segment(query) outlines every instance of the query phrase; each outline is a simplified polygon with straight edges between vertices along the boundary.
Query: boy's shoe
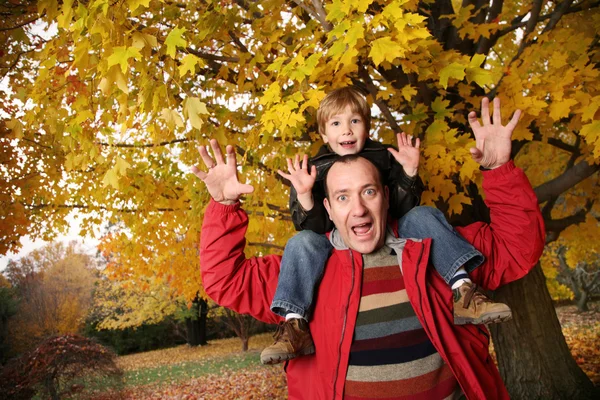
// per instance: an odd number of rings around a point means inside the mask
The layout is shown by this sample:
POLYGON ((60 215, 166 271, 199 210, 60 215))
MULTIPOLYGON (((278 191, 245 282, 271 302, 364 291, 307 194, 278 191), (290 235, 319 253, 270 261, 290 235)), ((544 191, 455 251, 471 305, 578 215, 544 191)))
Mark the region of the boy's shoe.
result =
POLYGON ((275 340, 274 344, 264 349, 261 354, 261 362, 264 364, 275 364, 289 360, 302 355, 314 354, 315 350, 314 344, 310 333, 307 321, 300 319, 292 318, 280 324, 274 336, 275 340))
POLYGON ((506 304, 500 303, 495 303, 482 293, 478 289, 477 285, 471 282, 467 282, 453 290, 454 298, 454 324, 458 325, 469 324, 484 324, 504 322, 512 318, 512 314, 510 309, 506 304))

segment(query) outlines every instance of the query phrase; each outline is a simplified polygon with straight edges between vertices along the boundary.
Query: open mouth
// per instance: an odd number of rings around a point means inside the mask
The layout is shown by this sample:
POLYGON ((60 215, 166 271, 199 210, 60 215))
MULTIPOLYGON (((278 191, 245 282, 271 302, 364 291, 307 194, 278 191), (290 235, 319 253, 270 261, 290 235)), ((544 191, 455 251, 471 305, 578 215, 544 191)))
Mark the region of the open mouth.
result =
POLYGON ((353 226, 351 229, 353 233, 357 236, 366 236, 370 234, 374 225, 370 222, 367 223, 365 223, 353 226))
POLYGON ((356 141, 345 141, 340 143, 340 146, 344 148, 353 148, 356 143, 356 141))

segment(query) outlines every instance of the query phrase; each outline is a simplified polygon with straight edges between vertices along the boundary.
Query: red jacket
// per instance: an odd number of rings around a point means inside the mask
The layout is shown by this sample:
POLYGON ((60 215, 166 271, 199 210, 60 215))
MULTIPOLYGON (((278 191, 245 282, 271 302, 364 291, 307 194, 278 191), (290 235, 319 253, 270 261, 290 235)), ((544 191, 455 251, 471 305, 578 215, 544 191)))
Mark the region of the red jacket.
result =
MULTIPOLYGON (((428 261, 430 239, 420 242, 408 241, 402 254, 403 273, 408 297, 417 315, 433 344, 451 369, 468 399, 507 399, 508 395, 498 371, 488 353, 489 336, 485 327, 476 325, 453 325, 452 291, 428 261)), ((289 362, 287 369, 289 398, 318 399, 342 399, 349 354, 359 305, 362 274, 362 255, 352 250, 334 251, 328 261, 317 295, 310 328, 316 348, 315 355, 300 357, 289 362)), ((522 277, 537 263, 544 246, 544 228, 536 197, 524 173, 510 162, 500 168, 483 172, 486 202, 491 212, 491 224, 475 223, 457 230, 485 255, 487 261, 470 274, 472 281, 491 290, 522 277)), ((207 294, 221 305, 270 323, 278 323, 281 318, 270 311, 270 305, 276 289, 281 257, 276 255, 246 258, 244 251, 248 216, 237 204, 228 207, 212 201, 206 210, 201 236, 200 260, 203 283, 207 294)))

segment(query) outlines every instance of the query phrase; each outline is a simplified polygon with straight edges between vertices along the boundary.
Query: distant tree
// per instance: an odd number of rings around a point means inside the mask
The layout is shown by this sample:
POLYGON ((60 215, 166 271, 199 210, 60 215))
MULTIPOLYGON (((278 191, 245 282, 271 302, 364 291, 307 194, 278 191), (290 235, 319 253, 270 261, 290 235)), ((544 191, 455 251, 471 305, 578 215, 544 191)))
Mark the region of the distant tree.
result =
POLYGON ((84 324, 85 317, 91 307, 92 293, 96 276, 92 257, 82 251, 74 241, 66 245, 59 243, 51 243, 40 249, 34 251, 17 261, 9 261, 6 273, 8 278, 13 284, 19 300, 18 310, 11 324, 9 332, 16 351, 21 351, 34 347, 36 343, 49 336, 79 332, 84 324))
POLYGON ((118 384, 122 377, 122 370, 116 365, 116 355, 104 347, 87 338, 76 335, 66 335, 47 339, 34 350, 24 355, 5 368, 0 376, 0 394, 2 398, 26 398, 36 392, 57 400, 84 390, 84 383, 99 378, 108 378, 118 384))
POLYGON ((9 348, 8 337, 8 333, 9 319, 16 314, 18 303, 16 297, 15 291, 11 286, 7 279, 0 273, 0 365, 4 363, 8 357, 9 348))
POLYGON ((241 341, 242 351, 246 352, 249 347, 249 340, 253 333, 258 321, 252 317, 248 315, 239 314, 227 308, 219 306, 213 303, 213 305, 209 311, 209 317, 217 319, 224 323, 241 341))

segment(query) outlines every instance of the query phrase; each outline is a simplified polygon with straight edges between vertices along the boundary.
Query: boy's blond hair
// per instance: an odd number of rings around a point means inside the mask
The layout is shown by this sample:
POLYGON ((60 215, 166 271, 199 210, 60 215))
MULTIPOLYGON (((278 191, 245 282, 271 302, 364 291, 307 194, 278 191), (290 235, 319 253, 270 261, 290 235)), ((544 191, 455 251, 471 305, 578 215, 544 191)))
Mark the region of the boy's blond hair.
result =
POLYGON ((359 91, 352 87, 345 87, 336 89, 325 96, 321 102, 317 111, 317 122, 320 135, 325 135, 326 122, 333 116, 339 114, 348 106, 350 106, 351 111, 360 115, 363 119, 367 132, 369 131, 371 118, 370 108, 364 96, 359 91))

